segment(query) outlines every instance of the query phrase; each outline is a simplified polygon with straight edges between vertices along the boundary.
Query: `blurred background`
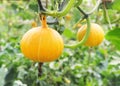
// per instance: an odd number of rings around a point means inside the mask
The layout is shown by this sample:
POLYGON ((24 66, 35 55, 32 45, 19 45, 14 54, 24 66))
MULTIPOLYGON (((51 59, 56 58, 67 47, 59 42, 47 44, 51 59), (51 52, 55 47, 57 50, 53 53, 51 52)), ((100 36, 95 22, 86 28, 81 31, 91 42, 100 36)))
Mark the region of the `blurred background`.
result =
MULTIPOLYGON (((43 64, 42 69, 43 72, 41 77, 38 77, 38 63, 36 63, 24 57, 25 56, 21 53, 20 46, 20 41, 23 34, 33 27, 35 22, 40 27, 40 23, 38 15, 38 11, 39 11, 38 7, 37 0, 0 0, 0 86, 120 86, 120 31, 120 0, 108 0, 111 1, 106 3, 106 7, 107 13, 111 22, 112 30, 109 23, 106 19, 106 14, 104 9, 102 5, 100 5, 99 9, 93 13, 90 17, 92 23, 93 22, 98 23, 103 29, 104 30, 106 35, 104 40, 99 46, 95 47, 88 47, 82 46, 75 49, 69 49, 65 48, 61 56, 58 60, 52 62, 46 63, 43 64)), ((70 12, 65 16, 62 18, 58 19, 59 23, 60 24, 50 24, 49 27, 51 27, 57 30, 62 36, 64 40, 64 43, 68 44, 72 44, 75 43, 76 39, 76 35, 78 30, 81 26, 82 25, 86 23, 86 21, 76 24, 83 16, 76 8, 72 8, 70 12)), ((91 10, 95 7, 96 0, 83 0, 82 4, 79 6, 86 12, 87 12, 91 10)), ((56 3, 60 0, 51 0, 48 4, 48 9, 53 10, 55 10, 56 3)), ((55 18, 48 16, 47 19, 48 22, 52 22, 55 18)), ((45 0, 43 0, 42 3, 45 4, 45 0)), ((67 3, 70 0, 66 0, 67 3)))

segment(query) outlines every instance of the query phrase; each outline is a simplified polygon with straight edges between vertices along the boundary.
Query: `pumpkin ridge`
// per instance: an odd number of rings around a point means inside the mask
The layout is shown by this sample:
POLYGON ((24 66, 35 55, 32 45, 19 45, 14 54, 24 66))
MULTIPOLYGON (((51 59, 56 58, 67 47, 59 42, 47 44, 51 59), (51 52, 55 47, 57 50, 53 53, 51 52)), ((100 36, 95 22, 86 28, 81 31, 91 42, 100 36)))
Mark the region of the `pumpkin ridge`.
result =
MULTIPOLYGON (((42 37, 39 38, 39 42, 38 45, 39 43, 38 48, 37 55, 37 59, 39 62, 39 57, 40 47, 40 43, 42 42, 40 42, 42 38, 42 37)), ((39 30, 40 32, 38 33, 42 33, 42 28, 38 28, 41 30, 39 30)), ((40 35, 39 34, 39 36, 40 36, 40 35)))

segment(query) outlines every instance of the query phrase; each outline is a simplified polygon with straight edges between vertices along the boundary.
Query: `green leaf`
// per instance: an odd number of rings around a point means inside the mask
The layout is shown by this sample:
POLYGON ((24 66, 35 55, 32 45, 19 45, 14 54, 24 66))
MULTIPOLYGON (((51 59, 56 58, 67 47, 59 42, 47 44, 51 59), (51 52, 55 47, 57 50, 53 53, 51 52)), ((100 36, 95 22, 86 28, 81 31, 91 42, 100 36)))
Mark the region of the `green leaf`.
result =
POLYGON ((37 12, 38 12, 38 4, 34 2, 36 1, 34 1, 33 3, 33 1, 29 4, 29 8, 34 11, 37 12))
POLYGON ((13 66, 12 64, 10 68, 6 74, 4 79, 5 81, 6 86, 8 86, 8 85, 8 83, 12 84, 10 85, 9 86, 12 86, 13 82, 17 77, 18 73, 17 71, 17 67, 15 63, 13 66))
POLYGON ((63 35, 67 37, 68 38, 69 38, 73 37, 73 33, 72 32, 70 29, 65 29, 63 33, 63 35))
POLYGON ((0 85, 3 86, 4 84, 4 79, 3 78, 5 77, 7 70, 6 68, 2 67, 0 69, 0 85))
POLYGON ((114 0, 112 7, 112 8, 120 11, 120 0, 114 0))
POLYGON ((117 49, 119 49, 120 51, 120 28, 115 28, 117 29, 112 30, 107 33, 105 37, 107 40, 111 41, 111 43, 115 45, 117 49))
POLYGON ((12 3, 11 6, 14 10, 15 9, 19 7, 18 6, 16 3, 12 3))

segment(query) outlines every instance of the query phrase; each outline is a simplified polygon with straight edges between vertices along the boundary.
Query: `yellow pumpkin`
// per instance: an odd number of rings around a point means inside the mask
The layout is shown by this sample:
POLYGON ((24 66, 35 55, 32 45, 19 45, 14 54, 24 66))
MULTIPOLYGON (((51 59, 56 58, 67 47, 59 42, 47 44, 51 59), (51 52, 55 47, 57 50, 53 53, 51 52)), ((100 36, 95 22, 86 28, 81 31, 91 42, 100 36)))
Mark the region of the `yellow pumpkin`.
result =
MULTIPOLYGON (((89 37, 88 38, 86 42, 85 41, 85 46, 91 46, 89 47, 97 46, 103 41, 104 37, 104 32, 101 26, 97 24, 93 23, 91 23, 91 27, 89 28, 91 28, 89 37)), ((87 25, 83 25, 78 31, 77 36, 78 41, 81 41, 85 34, 86 33, 87 25)))
POLYGON ((61 54, 63 50, 64 46, 63 40, 61 36, 58 32, 51 28, 50 28, 47 26, 45 16, 42 21, 42 26, 40 27, 36 27, 32 29, 31 28, 28 32, 27 31, 24 35, 21 40, 20 45, 22 53, 28 58, 34 61, 39 62, 48 62, 58 59, 61 54))
POLYGON ((36 27, 37 27, 37 23, 34 21, 33 20, 31 24, 33 28, 36 27))
POLYGON ((71 20, 71 15, 69 14, 68 13, 65 17, 66 20, 69 21, 71 20))

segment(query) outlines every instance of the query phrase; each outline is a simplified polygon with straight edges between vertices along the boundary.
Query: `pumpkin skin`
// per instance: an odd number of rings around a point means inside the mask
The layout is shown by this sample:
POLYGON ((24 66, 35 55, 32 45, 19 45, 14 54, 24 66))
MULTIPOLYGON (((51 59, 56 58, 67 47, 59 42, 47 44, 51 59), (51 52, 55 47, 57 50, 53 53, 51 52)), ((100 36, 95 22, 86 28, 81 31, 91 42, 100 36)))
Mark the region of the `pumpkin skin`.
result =
MULTIPOLYGON (((104 37, 104 32, 101 26, 97 24, 93 23, 91 23, 90 32, 90 34, 87 40, 84 45, 87 46, 94 47, 92 46, 97 46, 103 41, 104 37)), ((84 25, 78 30, 77 37, 78 41, 81 41, 85 34, 86 33, 87 25, 86 24, 84 25)))
POLYGON ((64 44, 62 38, 58 32, 51 28, 47 27, 47 26, 43 21, 43 26, 39 27, 36 27, 31 29, 27 32, 26 32, 22 38, 21 42, 20 43, 20 47, 23 54, 28 58, 34 61, 39 62, 48 62, 58 59, 62 52, 64 47, 64 44))

